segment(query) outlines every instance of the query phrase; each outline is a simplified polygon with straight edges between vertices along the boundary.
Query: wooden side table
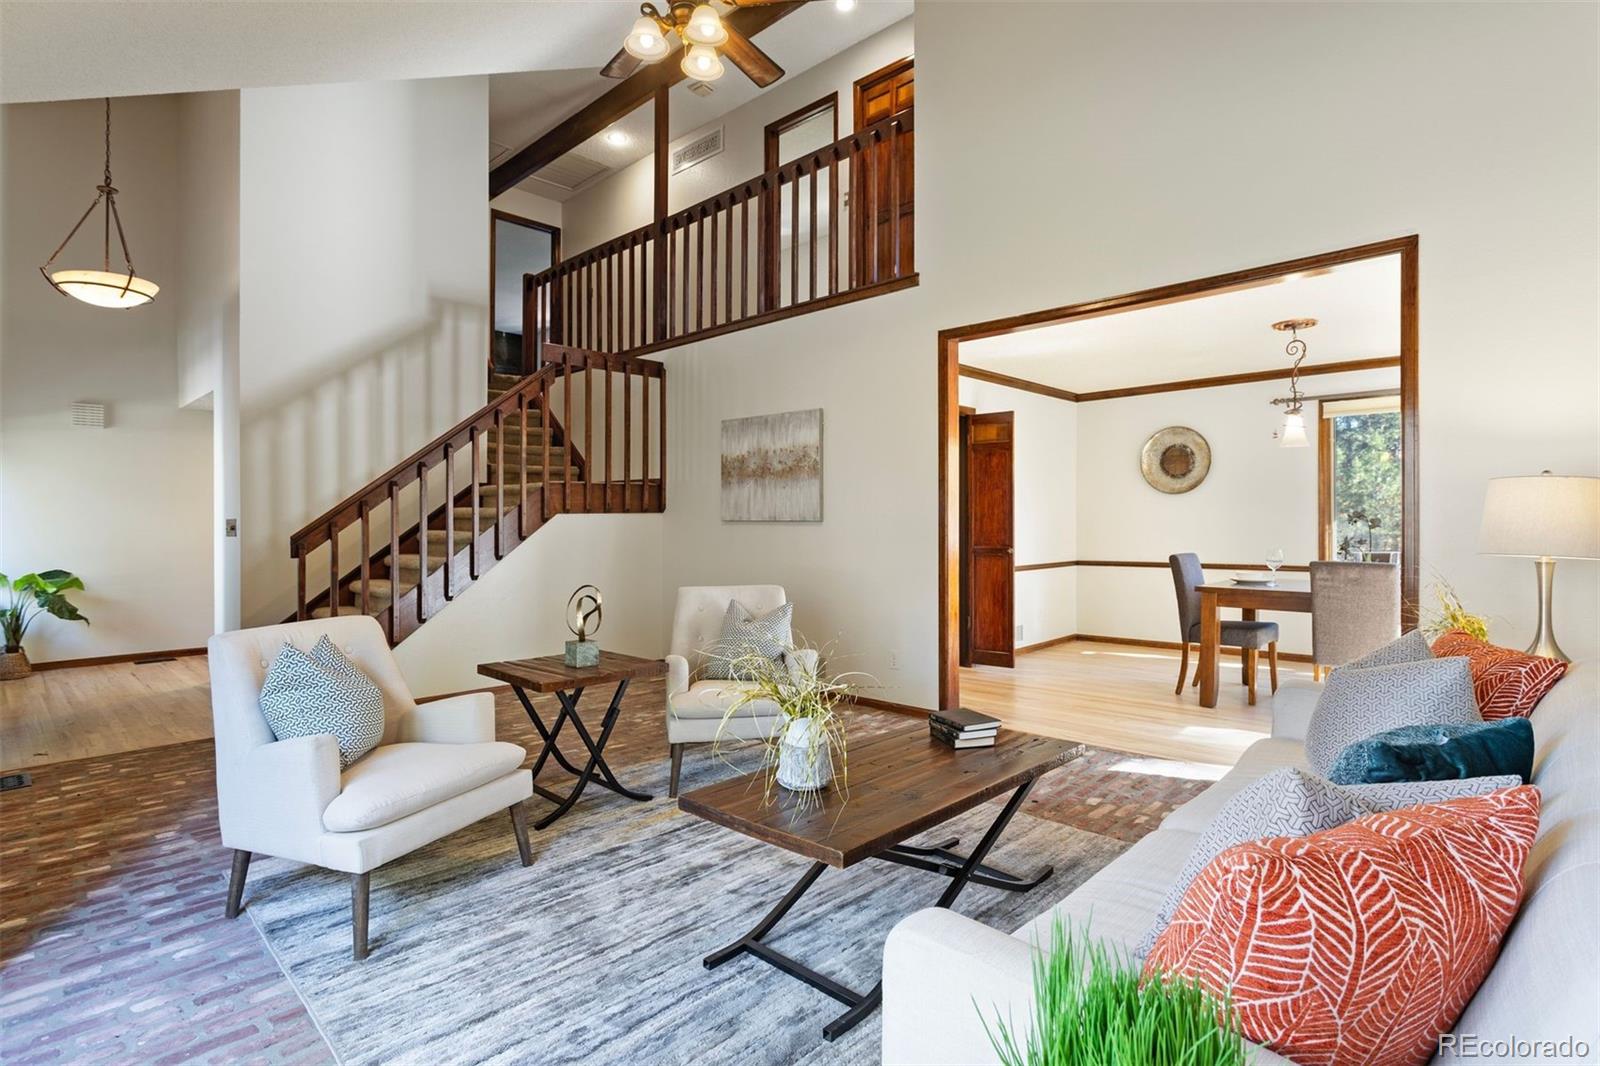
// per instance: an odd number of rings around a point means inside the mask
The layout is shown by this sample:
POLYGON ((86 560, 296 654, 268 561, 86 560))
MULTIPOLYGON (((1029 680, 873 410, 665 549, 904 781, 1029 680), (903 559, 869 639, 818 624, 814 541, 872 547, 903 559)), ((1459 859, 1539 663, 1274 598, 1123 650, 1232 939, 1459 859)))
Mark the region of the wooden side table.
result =
POLYGON ((560 655, 483 664, 477 668, 481 675, 510 684, 544 744, 532 767, 533 792, 556 804, 556 808, 534 824, 536 829, 543 830, 571 809, 591 781, 631 800, 648 801, 652 796, 623 787, 602 755, 613 730, 631 679, 663 675, 668 671, 665 661, 603 651, 596 667, 567 667, 560 655), (613 683, 617 686, 601 722, 598 737, 592 735, 581 719, 577 705, 587 687, 613 683), (563 795, 540 785, 537 779, 548 758, 578 779, 569 793, 563 795), (560 751, 556 739, 569 720, 590 756, 581 770, 560 751), (562 708, 552 727, 547 728, 529 698, 528 691, 555 695, 562 708))

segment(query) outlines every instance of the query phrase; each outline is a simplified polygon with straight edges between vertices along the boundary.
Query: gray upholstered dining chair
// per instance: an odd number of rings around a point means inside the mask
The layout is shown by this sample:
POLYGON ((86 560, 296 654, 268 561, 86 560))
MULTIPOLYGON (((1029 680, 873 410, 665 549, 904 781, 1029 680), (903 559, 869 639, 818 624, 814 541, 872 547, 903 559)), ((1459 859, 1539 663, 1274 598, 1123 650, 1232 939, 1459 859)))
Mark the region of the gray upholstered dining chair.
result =
POLYGON ((1317 671, 1350 663, 1400 636, 1400 568, 1394 563, 1319 561, 1310 563, 1310 586, 1312 605, 1313 661, 1317 671))
MULTIPOLYGON (((1279 637, 1278 623, 1268 621, 1223 619, 1221 623, 1221 646, 1240 649, 1242 681, 1247 687, 1248 704, 1256 704, 1256 680, 1259 652, 1264 648, 1268 655, 1271 690, 1275 694, 1278 688, 1277 642, 1279 637)), ((1200 595, 1196 587, 1204 582, 1203 569, 1197 554, 1183 553, 1168 556, 1178 604, 1182 658, 1175 693, 1181 696, 1188 670, 1190 644, 1200 642, 1200 595)), ((1199 671, 1197 663, 1194 681, 1198 685, 1199 671)))

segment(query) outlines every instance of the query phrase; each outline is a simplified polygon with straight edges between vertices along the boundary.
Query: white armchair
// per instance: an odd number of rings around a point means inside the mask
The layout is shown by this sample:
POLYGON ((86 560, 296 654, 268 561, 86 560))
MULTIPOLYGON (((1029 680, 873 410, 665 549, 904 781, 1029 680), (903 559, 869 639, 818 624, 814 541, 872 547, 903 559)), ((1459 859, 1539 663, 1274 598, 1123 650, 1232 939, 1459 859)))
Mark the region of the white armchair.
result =
POLYGON ((234 851, 226 911, 230 919, 239 914, 251 854, 259 852, 352 874, 353 956, 366 958, 370 870, 499 811, 509 810, 523 866, 532 865, 522 802, 532 796, 532 777, 521 765, 527 754, 519 745, 495 741, 493 696, 477 692, 418 705, 410 694, 378 622, 368 615, 353 615, 218 634, 208 642, 215 739, 219 818, 223 844, 234 851), (268 667, 286 641, 308 651, 324 633, 379 686, 384 698, 385 728, 380 745, 341 772, 337 741, 331 734, 276 740, 260 709, 259 695, 268 667))
MULTIPOLYGON (((784 588, 776 585, 683 587, 679 588, 667 665, 667 728, 671 763, 669 796, 676 797, 685 744, 717 741, 720 728, 723 735, 740 740, 767 739, 781 722, 779 707, 768 701, 755 701, 747 705, 721 730, 724 714, 743 688, 741 682, 710 679, 694 680, 705 663, 705 652, 719 640, 729 603, 736 600, 758 618, 788 602, 784 588)), ((818 661, 815 649, 802 649, 790 654, 788 665, 793 669, 817 670, 818 661)))

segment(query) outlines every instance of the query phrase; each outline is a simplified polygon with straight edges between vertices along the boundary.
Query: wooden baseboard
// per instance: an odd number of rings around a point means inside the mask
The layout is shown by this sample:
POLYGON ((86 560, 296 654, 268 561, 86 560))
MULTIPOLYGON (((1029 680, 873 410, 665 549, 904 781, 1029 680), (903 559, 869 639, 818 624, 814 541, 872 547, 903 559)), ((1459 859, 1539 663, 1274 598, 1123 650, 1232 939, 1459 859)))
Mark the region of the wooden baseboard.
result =
POLYGON ((1024 654, 1045 649, 1081 639, 1077 634, 1069 634, 1014 648, 1015 654, 1024 654))
POLYGON ((509 691, 511 687, 508 683, 424 696, 415 697, 413 702, 420 704, 447 699, 469 694, 480 693, 496 693, 509 691))
MULTIPOLYGON (((1177 642, 1088 634, 1073 634, 1068 640, 1154 648, 1170 650, 1181 650, 1182 644, 1177 642)), ((1308 654, 1279 651, 1278 658, 1283 661, 1311 663, 1313 658, 1308 654)), ((1236 657, 1241 653, 1238 648, 1224 647, 1219 650, 1224 655, 1236 657)))
POLYGON ((865 696, 856 695, 852 698, 852 702, 857 705, 918 717, 927 717, 931 712, 926 709, 865 696))
POLYGON ((140 661, 203 655, 208 651, 205 647, 197 647, 169 650, 119 654, 115 655, 31 663, 34 670, 52 670, 135 662, 140 661))

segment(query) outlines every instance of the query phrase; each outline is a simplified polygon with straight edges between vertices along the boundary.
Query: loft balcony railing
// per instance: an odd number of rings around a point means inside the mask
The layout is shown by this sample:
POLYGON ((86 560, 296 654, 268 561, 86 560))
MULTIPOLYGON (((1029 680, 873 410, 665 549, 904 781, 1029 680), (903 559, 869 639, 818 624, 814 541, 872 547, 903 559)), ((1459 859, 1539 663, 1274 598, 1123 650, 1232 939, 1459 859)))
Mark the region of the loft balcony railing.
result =
POLYGON ((907 109, 786 164, 524 278, 523 373, 532 373, 545 363, 544 346, 561 344, 603 353, 635 355, 915 285, 914 252, 913 109, 907 109))

